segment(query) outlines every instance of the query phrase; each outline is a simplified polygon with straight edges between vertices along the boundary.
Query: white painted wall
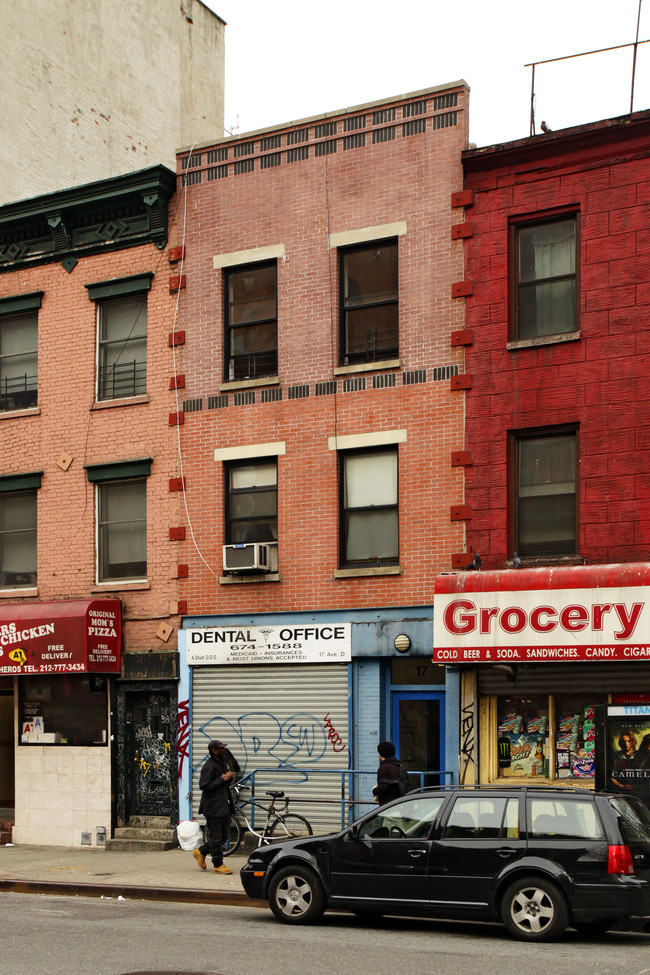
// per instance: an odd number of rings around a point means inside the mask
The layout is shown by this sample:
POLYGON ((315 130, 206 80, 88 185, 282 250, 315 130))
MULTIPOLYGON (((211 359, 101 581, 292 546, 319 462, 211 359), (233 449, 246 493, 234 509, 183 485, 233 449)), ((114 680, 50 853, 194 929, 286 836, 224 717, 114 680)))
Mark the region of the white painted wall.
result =
POLYGON ((162 163, 175 170, 175 148, 212 140, 223 135, 225 23, 197 0, 21 0, 3 4, 0 46, 3 80, 0 90, 0 205, 162 163))

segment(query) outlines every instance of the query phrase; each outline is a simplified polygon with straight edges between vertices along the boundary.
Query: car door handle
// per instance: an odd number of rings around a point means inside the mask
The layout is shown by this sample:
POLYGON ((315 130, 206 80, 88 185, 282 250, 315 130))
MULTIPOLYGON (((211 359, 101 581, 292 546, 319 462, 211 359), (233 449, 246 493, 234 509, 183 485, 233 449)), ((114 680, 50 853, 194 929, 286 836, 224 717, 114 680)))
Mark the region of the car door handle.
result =
POLYGON ((501 848, 497 850, 498 855, 502 858, 506 858, 515 855, 517 851, 513 848, 501 848))
POLYGON ((418 858, 424 855, 426 852, 425 850, 417 849, 413 849, 408 851, 410 856, 413 858, 418 858))

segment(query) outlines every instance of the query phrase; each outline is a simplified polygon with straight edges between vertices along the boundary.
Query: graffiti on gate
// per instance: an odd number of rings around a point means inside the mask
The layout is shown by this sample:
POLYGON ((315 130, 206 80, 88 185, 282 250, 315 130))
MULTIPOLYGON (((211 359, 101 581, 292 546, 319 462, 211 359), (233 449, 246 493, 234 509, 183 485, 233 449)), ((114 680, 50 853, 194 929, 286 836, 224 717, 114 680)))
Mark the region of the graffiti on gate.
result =
POLYGON ((189 699, 183 701, 178 703, 177 718, 177 742, 178 766, 178 779, 182 777, 184 761, 189 758, 190 725, 189 718, 189 699))
POLYGON ((465 784, 469 766, 474 764, 474 751, 475 745, 474 722, 474 702, 471 702, 462 708, 461 731, 461 767, 460 784, 465 784))
MULTIPOLYGON (((303 769, 313 766, 323 760, 328 754, 328 742, 335 753, 343 752, 347 746, 335 728, 328 711, 323 722, 308 712, 297 712, 284 720, 267 711, 246 712, 233 721, 220 716, 213 717, 199 729, 206 739, 206 754, 208 741, 215 738, 225 741, 239 762, 242 776, 259 767, 276 767, 278 771, 303 769)), ((199 762, 203 760, 198 754, 193 757, 199 762)), ((301 772, 302 779, 307 780, 307 773, 301 772)))

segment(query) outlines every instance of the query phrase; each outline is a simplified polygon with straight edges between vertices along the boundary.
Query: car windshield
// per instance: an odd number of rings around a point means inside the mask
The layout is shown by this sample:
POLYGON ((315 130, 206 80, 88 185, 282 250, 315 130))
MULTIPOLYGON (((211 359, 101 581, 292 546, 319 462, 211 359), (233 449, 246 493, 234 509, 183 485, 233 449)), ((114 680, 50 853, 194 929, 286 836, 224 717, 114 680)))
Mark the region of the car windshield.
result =
POLYGON ((650 847, 650 811, 640 799, 633 797, 612 796, 609 800, 619 815, 622 830, 624 837, 628 843, 641 843, 645 846, 650 847))

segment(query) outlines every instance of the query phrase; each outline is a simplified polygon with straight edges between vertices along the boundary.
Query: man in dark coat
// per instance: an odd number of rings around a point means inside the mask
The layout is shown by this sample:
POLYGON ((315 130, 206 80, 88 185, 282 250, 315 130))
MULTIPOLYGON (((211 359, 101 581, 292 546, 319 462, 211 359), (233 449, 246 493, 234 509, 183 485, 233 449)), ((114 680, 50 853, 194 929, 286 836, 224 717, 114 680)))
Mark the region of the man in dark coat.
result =
POLYGON ((383 741, 376 747, 380 758, 380 763, 377 773, 377 784, 373 789, 373 794, 377 799, 380 806, 400 796, 398 782, 401 767, 395 756, 395 747, 390 741, 383 741))
POLYGON ((221 741, 213 739, 208 746, 209 757, 200 773, 199 784, 202 794, 198 812, 205 816, 208 839, 198 849, 192 851, 200 869, 206 870, 206 862, 205 857, 208 853, 212 859, 214 872, 221 874, 231 874, 232 870, 223 864, 223 847, 228 839, 228 830, 231 811, 230 804, 229 784, 234 774, 228 767, 226 759, 227 745, 221 741))

